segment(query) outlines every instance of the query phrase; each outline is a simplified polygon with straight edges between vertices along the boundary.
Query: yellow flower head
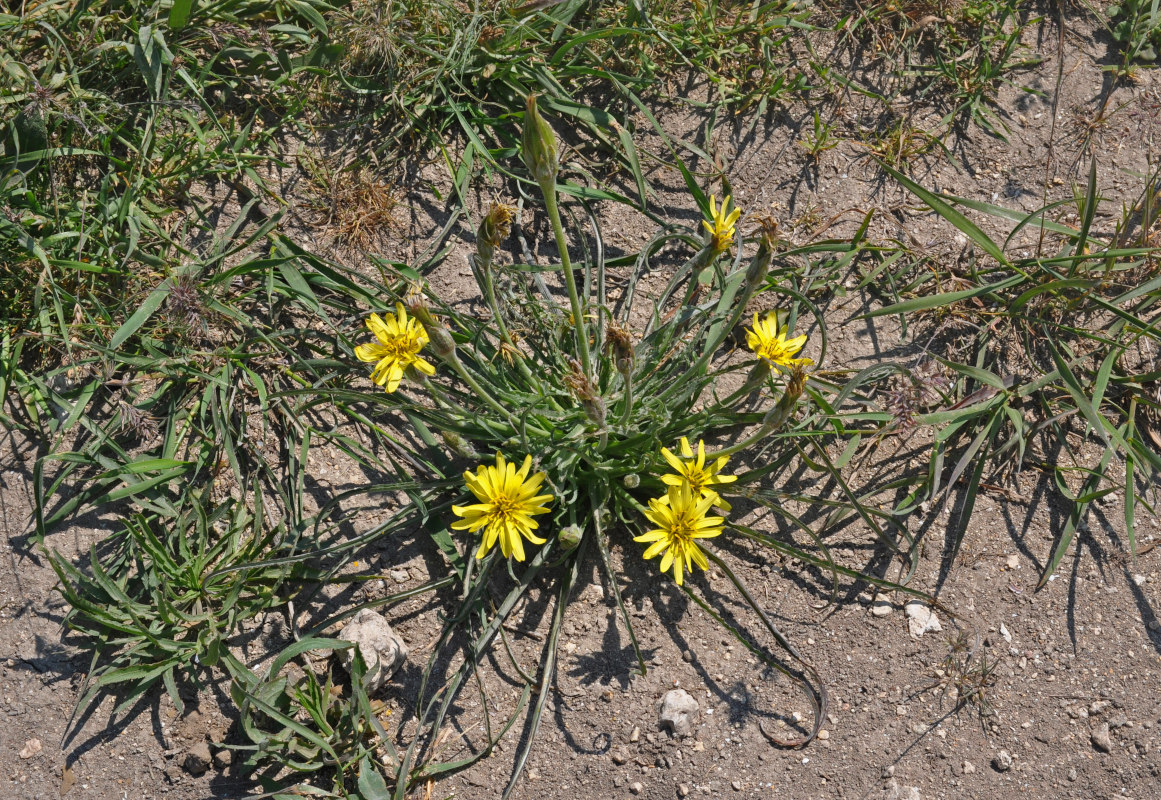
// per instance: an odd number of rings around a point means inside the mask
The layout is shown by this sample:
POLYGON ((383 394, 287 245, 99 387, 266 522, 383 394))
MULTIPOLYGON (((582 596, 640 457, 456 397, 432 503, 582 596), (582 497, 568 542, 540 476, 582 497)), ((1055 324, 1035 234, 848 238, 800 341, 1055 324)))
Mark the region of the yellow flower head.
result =
POLYGON ((707 515, 714 502, 713 498, 699 498, 690 491, 689 485, 669 486, 667 497, 650 499, 650 508, 644 514, 657 528, 648 531, 640 536, 634 537, 634 541, 651 543, 642 556, 648 560, 664 551, 659 570, 664 573, 672 567, 675 581, 680 586, 683 581, 683 571, 691 571, 694 563, 704 570, 709 566, 706 557, 695 540, 721 535, 724 517, 707 515))
POLYGON ((727 214, 727 210, 731 204, 731 196, 726 196, 720 209, 717 208, 715 196, 710 196, 710 208, 713 224, 708 221, 703 220, 703 224, 711 237, 711 242, 715 252, 722 252, 729 248, 732 243, 736 224, 741 212, 739 208, 735 208, 727 214))
POLYGON ((452 506, 453 513, 464 518, 453 523, 451 529, 475 532, 484 528, 482 541, 475 558, 483 558, 498 540, 505 558, 515 555, 517 561, 526 559, 521 536, 536 544, 542 544, 546 541, 531 532, 539 526, 532 516, 549 512, 546 506, 553 498, 551 494, 537 495, 547 474, 539 471, 529 477, 532 461, 531 456, 526 456, 522 468, 517 471, 512 463, 506 461, 502 454, 497 453, 495 466, 480 465, 474 475, 470 470, 464 473, 465 484, 480 502, 465 506, 452 506))
POLYGON ((419 352, 429 341, 427 333, 416 319, 408 317, 402 303, 396 303, 396 314, 386 313, 385 319, 376 314, 371 314, 366 323, 378 341, 359 345, 355 349, 356 356, 363 362, 378 362, 371 376, 373 382, 385 388, 388 394, 396 391, 407 367, 412 366, 425 375, 434 375, 435 367, 419 356, 419 352))
POLYGON ((776 365, 787 367, 798 365, 808 366, 814 363, 810 358, 793 358, 802 348, 807 339, 806 335, 800 335, 791 339, 786 339, 785 332, 778 329, 777 314, 770 311, 761 322, 755 312, 753 319, 753 329, 747 329, 747 344, 756 355, 776 365))
POLYGON ((729 460, 727 456, 720 457, 707 464, 705 454, 704 442, 699 439, 696 458, 687 438, 683 436, 680 440, 681 459, 677 457, 667 448, 661 448, 661 455, 677 473, 663 475, 661 479, 667 486, 674 487, 688 485, 695 498, 701 499, 712 498, 716 506, 727 512, 731 511, 731 506, 718 495, 714 487, 734 482, 737 476, 719 474, 729 460))

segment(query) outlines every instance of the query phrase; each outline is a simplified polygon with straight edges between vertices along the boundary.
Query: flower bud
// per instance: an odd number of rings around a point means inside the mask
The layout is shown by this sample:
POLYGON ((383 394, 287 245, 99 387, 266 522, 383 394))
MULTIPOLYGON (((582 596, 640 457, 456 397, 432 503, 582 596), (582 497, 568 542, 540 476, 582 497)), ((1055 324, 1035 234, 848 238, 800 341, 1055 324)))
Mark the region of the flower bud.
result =
POLYGON ((770 432, 782 426, 788 420, 796 405, 799 398, 803 392, 807 374, 801 364, 795 364, 792 370, 783 395, 775 407, 766 414, 762 423, 762 430, 770 432))
POLYGON ((466 459, 475 460, 479 460, 481 457, 469 440, 451 431, 444 431, 440 434, 445 443, 453 453, 466 459))
POLYGON ((555 136, 551 128, 539 113, 535 94, 527 96, 522 142, 522 156, 526 166, 534 179, 539 183, 549 182, 555 183, 558 167, 557 149, 555 136))
POLYGON ((639 487, 640 483, 640 477, 635 473, 628 473, 622 479, 623 485, 628 489, 635 489, 639 487))
POLYGON ((431 325, 424 325, 425 331, 427 332, 433 352, 440 358, 446 360, 451 358, 455 355, 456 345, 454 339, 448 329, 439 323, 431 325))
POLYGON ((565 550, 571 550, 576 548, 582 540, 584 533, 583 529, 574 524, 565 527, 561 529, 558 535, 558 540, 565 550))

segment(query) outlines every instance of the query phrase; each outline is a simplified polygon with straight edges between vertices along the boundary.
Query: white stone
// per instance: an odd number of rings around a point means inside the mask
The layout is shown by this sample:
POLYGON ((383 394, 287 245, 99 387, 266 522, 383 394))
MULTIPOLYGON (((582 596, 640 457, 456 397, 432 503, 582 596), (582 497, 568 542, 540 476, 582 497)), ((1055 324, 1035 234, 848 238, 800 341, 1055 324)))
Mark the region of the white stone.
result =
POLYGON ((697 701, 683 689, 674 689, 666 692, 661 701, 659 711, 659 722, 661 727, 671 729, 676 736, 684 737, 690 734, 698 718, 699 708, 697 701))
POLYGON ((920 602, 910 602, 905 606, 910 634, 914 638, 918 638, 928 632, 936 632, 941 631, 942 627, 934 611, 925 604, 920 602))
POLYGON ((1004 623, 1000 623, 999 630, 1000 634, 1006 642, 1011 643, 1013 639, 1012 635, 1006 627, 1004 623))
MULTIPOLYGON (((368 693, 375 693, 385 686, 391 677, 403 664, 409 653, 406 643, 395 633, 382 615, 370 609, 363 609, 344 627, 338 638, 354 643, 367 667, 363 682, 368 693)), ((340 662, 349 673, 353 665, 355 647, 338 651, 340 662)))

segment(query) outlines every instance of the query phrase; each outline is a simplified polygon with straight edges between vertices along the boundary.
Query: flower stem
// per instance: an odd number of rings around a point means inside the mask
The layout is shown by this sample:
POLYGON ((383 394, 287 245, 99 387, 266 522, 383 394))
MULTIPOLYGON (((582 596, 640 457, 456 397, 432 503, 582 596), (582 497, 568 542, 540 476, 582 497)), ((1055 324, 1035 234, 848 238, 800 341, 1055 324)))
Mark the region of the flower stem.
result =
POLYGON ((622 375, 625 385, 623 399, 623 407, 619 424, 623 427, 628 424, 631 414, 634 399, 632 373, 628 371, 622 375))
POLYGON ((479 399, 504 418, 515 430, 519 430, 519 426, 508 410, 498 403, 489 393, 485 392, 475 378, 464 366, 460 359, 453 353, 446 361, 475 394, 479 399))
POLYGON ((582 308, 578 294, 565 236, 558 209, 554 181, 540 181, 539 185, 545 200, 546 207, 553 230, 561 260, 573 318, 578 351, 583 369, 586 376, 592 377, 591 362, 589 351, 587 331, 582 314, 582 308))

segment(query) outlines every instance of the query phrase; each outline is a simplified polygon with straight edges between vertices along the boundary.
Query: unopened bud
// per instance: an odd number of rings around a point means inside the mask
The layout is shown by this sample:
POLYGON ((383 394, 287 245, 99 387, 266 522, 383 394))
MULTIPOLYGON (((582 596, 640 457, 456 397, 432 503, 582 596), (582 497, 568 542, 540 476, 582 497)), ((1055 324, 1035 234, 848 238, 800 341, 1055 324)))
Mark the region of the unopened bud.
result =
POLYGON ((526 166, 534 179, 539 183, 548 182, 555 183, 558 167, 556 139, 551 128, 539 113, 535 94, 527 96, 522 142, 522 156, 526 166))
MULTIPOLYGON (((449 330, 441 324, 433 319, 430 323, 421 320, 433 351, 439 358, 447 360, 455 356, 456 344, 449 330)), ((431 314, 426 315, 431 319, 431 314)))
POLYGON ((445 443, 453 453, 466 459, 479 460, 480 456, 469 440, 451 431, 443 431, 441 435, 445 443))
POLYGON ((563 547, 567 550, 575 549, 580 543, 583 538, 584 533, 583 529, 574 524, 565 527, 561 529, 558 535, 558 540, 563 547))
POLYGON ((628 473, 622 479, 623 485, 629 489, 635 489, 639 487, 640 483, 640 477, 635 473, 628 473))
POLYGON ((782 426, 790 417, 804 389, 807 373, 801 365, 795 365, 792 370, 783 395, 775 407, 766 414, 762 423, 762 429, 768 433, 782 426))
POLYGON ((746 272, 746 282, 751 287, 757 287, 766 277, 773 255, 773 242, 768 238, 764 236, 760 242, 758 251, 754 256, 746 272))

